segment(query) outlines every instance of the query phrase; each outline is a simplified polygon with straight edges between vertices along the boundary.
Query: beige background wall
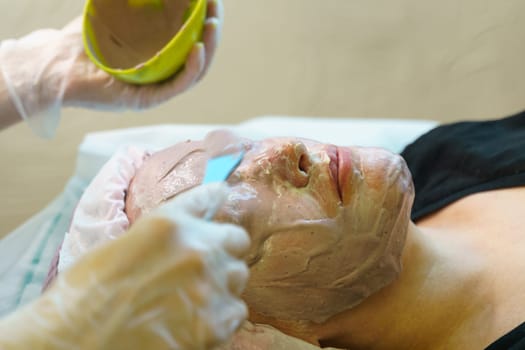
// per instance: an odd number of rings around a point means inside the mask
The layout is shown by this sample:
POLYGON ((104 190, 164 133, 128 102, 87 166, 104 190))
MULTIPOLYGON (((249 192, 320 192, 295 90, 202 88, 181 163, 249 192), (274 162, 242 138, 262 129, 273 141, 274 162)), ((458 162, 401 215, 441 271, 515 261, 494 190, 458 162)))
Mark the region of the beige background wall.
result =
MULTIPOLYGON (((495 117, 511 113, 525 107, 525 25, 523 20, 525 2, 521 0, 418 0, 224 0, 226 11, 223 39, 211 72, 203 82, 188 93, 159 108, 143 113, 112 114, 88 111, 66 110, 56 138, 50 141, 37 139, 23 123, 0 133, 0 236, 14 228, 50 201, 60 190, 73 171, 76 148, 85 133, 89 131, 157 123, 234 122, 260 115, 273 113, 310 116, 413 118, 431 118, 446 121, 495 117)), ((60 27, 81 11, 83 0, 1 0, 0 5, 0 38, 15 37, 41 27, 60 27)))

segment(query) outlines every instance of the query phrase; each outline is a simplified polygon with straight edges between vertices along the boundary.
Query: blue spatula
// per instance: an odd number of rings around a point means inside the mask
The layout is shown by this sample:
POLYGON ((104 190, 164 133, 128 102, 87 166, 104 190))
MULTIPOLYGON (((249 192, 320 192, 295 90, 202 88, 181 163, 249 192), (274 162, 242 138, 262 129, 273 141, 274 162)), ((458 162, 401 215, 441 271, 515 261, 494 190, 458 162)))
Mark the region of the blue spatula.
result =
MULTIPOLYGON (((238 166, 243 158, 244 154, 244 150, 237 151, 238 152, 221 156, 208 160, 203 181, 203 184, 226 181, 230 175, 238 166)), ((204 219, 210 221, 215 214, 218 208, 209 211, 205 214, 204 219)))
POLYGON ((230 175, 237 167, 240 163, 243 158, 244 154, 244 150, 237 151, 238 152, 221 156, 208 160, 204 177, 203 184, 214 182, 218 182, 225 181, 230 175))

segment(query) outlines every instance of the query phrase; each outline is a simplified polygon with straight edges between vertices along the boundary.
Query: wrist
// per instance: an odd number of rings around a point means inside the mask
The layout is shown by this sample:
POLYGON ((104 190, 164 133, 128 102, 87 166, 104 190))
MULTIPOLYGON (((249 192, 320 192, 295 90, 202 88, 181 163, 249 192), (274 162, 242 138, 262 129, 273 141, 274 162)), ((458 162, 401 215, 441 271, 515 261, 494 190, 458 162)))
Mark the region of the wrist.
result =
POLYGON ((0 332, 0 349, 5 350, 37 349, 46 350, 71 349, 86 350, 103 348, 104 340, 103 333, 107 324, 104 310, 107 306, 108 302, 99 297, 91 298, 89 292, 94 289, 87 287, 82 290, 71 289, 67 286, 60 289, 55 284, 37 300, 14 314, 6 320, 6 328, 2 322, 0 326, 8 331, 6 337, 0 332))
POLYGON ((58 287, 58 283, 54 283, 49 290, 34 301, 0 320, 0 350, 9 350, 36 349, 44 350, 73 349, 84 350, 104 348, 104 338, 102 333, 106 331, 107 319, 105 309, 108 305, 108 301, 98 296, 91 297, 94 288, 87 287, 79 290, 65 286, 58 287))
POLYGON ((37 349, 46 350, 66 349, 65 345, 62 341, 63 335, 67 329, 61 320, 53 316, 53 313, 48 311, 42 297, 34 302, 12 313, 0 321, 0 349, 5 350, 37 349))
POLYGON ((8 126, 23 118, 35 132, 42 136, 52 136, 60 115, 61 100, 60 95, 61 87, 64 79, 56 74, 61 64, 56 61, 66 54, 62 49, 61 37, 58 30, 45 29, 36 31, 17 40, 8 40, 2 43, 0 50, 0 65, 1 72, 0 107, 8 106, 8 112, 0 118, 6 120, 1 124, 8 126))

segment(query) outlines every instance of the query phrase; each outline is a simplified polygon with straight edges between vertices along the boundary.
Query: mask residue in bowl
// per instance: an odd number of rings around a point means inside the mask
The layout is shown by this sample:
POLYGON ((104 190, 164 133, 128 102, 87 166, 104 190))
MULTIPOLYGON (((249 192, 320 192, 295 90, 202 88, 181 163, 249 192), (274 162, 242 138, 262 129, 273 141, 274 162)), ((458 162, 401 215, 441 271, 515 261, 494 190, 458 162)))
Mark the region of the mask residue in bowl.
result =
POLYGON ((148 6, 136 7, 128 5, 128 0, 93 0, 94 14, 89 17, 102 57, 98 57, 106 66, 117 69, 125 69, 139 66, 153 57, 170 41, 181 28, 185 21, 191 0, 164 0, 163 7, 148 6))

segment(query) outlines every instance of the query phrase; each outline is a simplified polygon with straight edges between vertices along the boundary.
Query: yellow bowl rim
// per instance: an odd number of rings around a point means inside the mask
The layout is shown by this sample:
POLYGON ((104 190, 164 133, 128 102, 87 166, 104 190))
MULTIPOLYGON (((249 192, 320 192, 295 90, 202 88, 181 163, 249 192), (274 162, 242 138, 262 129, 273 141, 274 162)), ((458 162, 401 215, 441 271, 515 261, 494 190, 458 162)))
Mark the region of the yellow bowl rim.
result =
POLYGON ((197 10, 199 6, 204 6, 207 0, 193 0, 197 2, 191 14, 183 24, 182 26, 173 38, 166 44, 163 47, 158 53, 143 63, 141 63, 139 69, 137 66, 129 68, 121 69, 108 67, 98 60, 89 48, 87 35, 84 29, 86 25, 88 9, 89 5, 93 2, 89 0, 85 3, 82 22, 82 34, 84 47, 87 54, 97 66, 111 74, 123 75, 136 73, 140 69, 149 66, 163 53, 180 38, 184 29, 189 22, 193 21, 198 12, 197 10))

